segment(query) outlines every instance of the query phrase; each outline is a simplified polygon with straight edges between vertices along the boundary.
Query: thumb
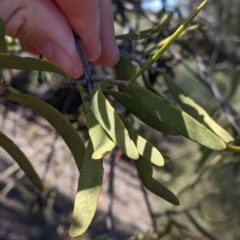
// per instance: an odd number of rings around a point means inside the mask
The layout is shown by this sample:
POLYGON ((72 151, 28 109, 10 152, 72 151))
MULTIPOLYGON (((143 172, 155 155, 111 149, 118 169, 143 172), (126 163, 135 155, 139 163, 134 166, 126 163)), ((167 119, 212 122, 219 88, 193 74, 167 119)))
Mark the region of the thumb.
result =
POLYGON ((0 1, 0 16, 5 21, 6 27, 6 34, 13 37, 19 38, 28 49, 32 49, 34 53, 38 52, 42 54, 45 58, 61 67, 73 78, 79 77, 83 72, 71 29, 64 15, 53 1, 45 0, 37 1, 39 0, 23 0, 19 1, 11 0, 6 1, 0 1))

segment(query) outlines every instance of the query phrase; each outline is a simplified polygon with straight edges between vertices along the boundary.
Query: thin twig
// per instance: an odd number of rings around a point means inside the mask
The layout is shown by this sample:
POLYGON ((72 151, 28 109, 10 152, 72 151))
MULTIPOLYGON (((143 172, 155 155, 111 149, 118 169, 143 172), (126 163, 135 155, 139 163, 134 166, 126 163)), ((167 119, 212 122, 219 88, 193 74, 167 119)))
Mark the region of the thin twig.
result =
POLYGON ((53 157, 55 153, 55 151, 54 151, 57 139, 59 136, 56 132, 53 140, 50 146, 50 150, 47 157, 46 158, 45 162, 46 162, 45 168, 44 170, 44 174, 42 178, 43 182, 45 181, 50 168, 51 161, 53 160, 53 157))
POLYGON ((84 51, 81 45, 80 41, 80 37, 76 34, 74 32, 74 36, 77 49, 83 69, 86 80, 87 79, 91 80, 92 76, 91 71, 89 67, 87 59, 84 51))
MULTIPOLYGON (((145 65, 146 63, 140 59, 122 50, 120 50, 120 52, 122 55, 135 62, 141 67, 145 65)), ((150 68, 155 70, 156 71, 160 73, 165 73, 166 71, 166 69, 165 68, 161 68, 153 66, 150 67, 150 68)))
POLYGON ((227 23, 231 7, 230 1, 228 0, 223 0, 222 3, 222 12, 219 25, 220 27, 220 28, 216 34, 214 47, 209 62, 209 66, 212 67, 216 64, 216 61, 221 50, 223 43, 223 36, 222 38, 224 26, 224 24, 226 28, 226 23, 227 23))
MULTIPOLYGON (((105 81, 109 83, 120 85, 125 85, 123 86, 129 87, 129 82, 124 80, 120 80, 112 78, 104 77, 98 77, 92 76, 92 82, 98 82, 105 81)), ((89 79, 72 79, 71 81, 67 82, 68 81, 63 81, 62 84, 63 87, 70 86, 77 84, 79 84, 84 87, 86 87, 89 81, 87 80, 89 79)))
POLYGON ((92 81, 96 81, 98 82, 102 81, 106 81, 110 83, 119 85, 123 85, 127 87, 129 87, 129 82, 124 80, 120 80, 111 78, 103 77, 97 77, 93 76, 92 79, 92 81))
POLYGON ((84 87, 86 87, 88 83, 88 79, 72 79, 72 80, 68 82, 69 81, 63 81, 61 84, 62 87, 72 86, 78 84, 79 84, 84 87))
POLYGON ((86 56, 80 42, 80 38, 75 32, 74 35, 76 46, 82 66, 84 73, 84 79, 87 79, 87 87, 86 85, 89 94, 91 94, 93 90, 92 83, 92 74, 90 69, 89 66, 86 56))
POLYGON ((14 187, 19 185, 20 178, 21 180, 25 175, 25 173, 21 170, 19 169, 18 173, 16 175, 13 179, 10 179, 1 191, 1 194, 4 196, 6 196, 14 187))
POLYGON ((19 170, 19 166, 16 162, 14 163, 2 172, 1 171, 0 180, 1 181, 3 180, 6 179, 16 171, 19 170))
POLYGON ((191 207, 179 210, 166 210, 166 211, 154 214, 155 219, 156 218, 165 217, 171 217, 171 216, 184 214, 189 211, 198 209, 199 207, 199 206, 197 203, 195 206, 191 206, 191 207))
POLYGON ((152 209, 150 202, 148 198, 147 192, 146 191, 142 184, 141 185, 141 189, 144 195, 144 198, 147 208, 149 214, 151 219, 153 230, 153 232, 156 232, 157 231, 157 227, 156 223, 152 209))

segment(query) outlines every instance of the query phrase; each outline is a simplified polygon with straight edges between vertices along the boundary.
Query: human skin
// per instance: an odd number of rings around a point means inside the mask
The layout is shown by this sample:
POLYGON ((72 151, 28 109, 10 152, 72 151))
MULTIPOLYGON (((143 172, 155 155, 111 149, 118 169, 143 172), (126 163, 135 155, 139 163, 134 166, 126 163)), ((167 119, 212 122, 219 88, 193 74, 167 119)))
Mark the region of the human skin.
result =
POLYGON ((20 39, 27 50, 35 54, 41 53, 45 58, 61 67, 73 78, 79 77, 83 72, 78 54, 76 48, 72 31, 76 32, 80 36, 82 45, 86 54, 88 61, 93 62, 102 66, 112 66, 118 62, 118 49, 114 37, 112 4, 110 0, 73 0, 69 1, 63 0, 0 0, 0 17, 5 21, 6 33, 8 35, 20 39))

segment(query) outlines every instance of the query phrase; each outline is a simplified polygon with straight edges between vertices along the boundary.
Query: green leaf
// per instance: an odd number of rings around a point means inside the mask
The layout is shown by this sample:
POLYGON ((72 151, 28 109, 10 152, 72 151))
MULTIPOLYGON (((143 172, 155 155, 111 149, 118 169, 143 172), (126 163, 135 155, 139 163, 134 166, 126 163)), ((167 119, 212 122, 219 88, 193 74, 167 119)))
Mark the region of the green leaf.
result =
POLYGON ((0 19, 0 53, 6 53, 7 51, 7 49, 5 39, 5 23, 1 17, 0 19))
POLYGON ((154 129, 165 134, 172 135, 180 135, 165 124, 161 122, 157 119, 151 115, 147 114, 149 112, 141 106, 138 101, 135 101, 135 99, 128 95, 124 93, 119 92, 110 90, 103 90, 104 92, 109 94, 113 97, 127 109, 138 118, 143 122, 154 129))
POLYGON ((180 205, 180 203, 178 199, 172 192, 159 182, 152 178, 153 171, 152 170, 151 162, 145 158, 141 156, 140 156, 138 161, 134 161, 135 164, 137 169, 138 173, 143 185, 150 191, 158 196, 175 205, 180 205))
POLYGON ((120 58, 118 62, 114 67, 115 74, 117 79, 124 80, 128 80, 132 78, 135 74, 136 73, 136 69, 132 62, 130 60, 123 56, 120 56, 120 58))
POLYGON ((164 159, 163 157, 157 148, 155 147, 149 142, 141 136, 135 132, 132 126, 128 120, 124 117, 121 115, 119 115, 124 124, 128 131, 130 135, 130 137, 133 141, 135 144, 140 155, 144 157, 150 161, 157 166, 163 166, 164 164, 164 159))
POLYGON ((17 55, 6 54, 4 53, 0 53, 0 68, 12 69, 27 70, 47 71, 56 73, 61 75, 68 80, 71 79, 66 72, 56 65, 48 61, 41 59, 34 58, 28 57, 21 57, 17 55))
POLYGON ((87 149, 84 158, 81 170, 81 172, 78 184, 78 188, 74 204, 73 216, 69 232, 71 237, 78 237, 82 235, 88 228, 91 223, 97 209, 98 202, 102 186, 103 177, 103 173, 102 160, 96 161, 91 158, 93 151, 93 147, 91 141, 89 141, 87 149))
POLYGON ((90 98, 89 96, 81 86, 77 84, 77 87, 81 95, 82 101, 83 101, 86 123, 89 133, 90 138, 92 142, 94 151, 93 152, 92 158, 95 159, 101 159, 107 154, 112 151, 115 146, 115 144, 105 131, 97 120, 92 112, 91 107, 90 98))
POLYGON ((17 162, 20 167, 25 173, 27 176, 37 188, 41 191, 43 190, 43 185, 41 180, 38 175, 34 169, 32 165, 26 156, 15 143, 4 134, 1 131, 0 133, 0 146, 17 162))
POLYGON ((180 134, 193 141, 199 144, 214 150, 223 150, 226 148, 226 144, 217 136, 188 114, 169 103, 159 96, 146 89, 141 87, 134 84, 131 84, 128 88, 123 86, 118 86, 122 91, 135 99, 142 107, 148 115, 150 115, 157 119, 180 134))
POLYGON ((92 98, 92 106, 91 104, 92 111, 95 117, 104 129, 109 135, 111 138, 116 144, 129 158, 134 159, 138 159, 139 155, 135 145, 130 136, 128 132, 117 113, 105 97, 101 90, 99 84, 96 88, 92 98))
POLYGON ((184 111, 197 120, 201 123, 208 127, 208 128, 218 136, 226 143, 228 143, 234 141, 233 137, 224 129, 212 119, 206 111, 199 105, 186 94, 174 81, 172 81, 170 77, 165 74, 164 75, 165 81, 171 93, 176 101, 184 111))
POLYGON ((71 151, 79 170, 81 169, 83 158, 85 151, 85 147, 83 141, 78 133, 64 116, 57 110, 48 104, 32 96, 20 93, 15 93, 10 91, 6 89, 2 96, 6 99, 20 104, 25 106, 31 109, 35 112, 43 117, 55 128, 58 133, 63 139, 71 151))
POLYGON ((150 83, 145 74, 144 72, 142 75, 142 77, 144 85, 146 88, 147 89, 152 92, 162 97, 154 88, 150 83))

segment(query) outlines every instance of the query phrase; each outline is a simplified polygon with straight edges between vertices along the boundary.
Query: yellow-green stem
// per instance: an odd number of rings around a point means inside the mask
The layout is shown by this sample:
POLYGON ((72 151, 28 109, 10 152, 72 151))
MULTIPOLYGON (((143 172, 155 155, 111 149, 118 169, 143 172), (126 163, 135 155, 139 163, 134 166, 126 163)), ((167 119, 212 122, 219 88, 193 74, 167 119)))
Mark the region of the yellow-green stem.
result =
POLYGON ((148 61, 133 77, 130 81, 130 83, 132 83, 149 68, 157 61, 170 46, 179 36, 186 28, 187 26, 197 15, 205 6, 207 2, 207 0, 206 0, 202 2, 198 7, 183 23, 174 33, 170 38, 169 41, 164 44, 157 52, 157 53, 152 56, 148 61))

